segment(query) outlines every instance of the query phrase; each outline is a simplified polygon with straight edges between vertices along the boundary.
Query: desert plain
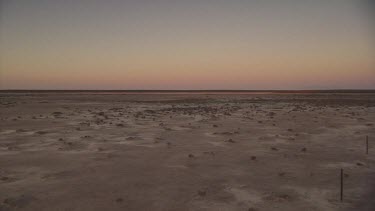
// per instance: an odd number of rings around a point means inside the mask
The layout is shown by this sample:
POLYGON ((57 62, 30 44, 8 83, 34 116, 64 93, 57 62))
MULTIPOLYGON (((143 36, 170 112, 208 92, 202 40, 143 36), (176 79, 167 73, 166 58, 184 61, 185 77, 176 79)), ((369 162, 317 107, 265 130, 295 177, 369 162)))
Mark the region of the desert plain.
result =
POLYGON ((159 93, 83 92, 0 92, 0 210, 151 210, 155 211, 222 210, 264 211, 273 210, 297 211, 304 210, 375 210, 375 93, 315 93, 159 93), (340 200, 340 187, 341 169, 343 169, 343 201, 340 200), (368 141, 368 154, 366 147, 366 136, 368 141))

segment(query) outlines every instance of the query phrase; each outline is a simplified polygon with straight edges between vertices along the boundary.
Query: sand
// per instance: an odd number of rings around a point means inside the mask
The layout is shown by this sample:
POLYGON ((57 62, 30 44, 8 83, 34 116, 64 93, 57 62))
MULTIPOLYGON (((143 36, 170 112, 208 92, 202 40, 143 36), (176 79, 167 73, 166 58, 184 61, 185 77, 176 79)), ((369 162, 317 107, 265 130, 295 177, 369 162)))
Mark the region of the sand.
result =
POLYGON ((247 94, 156 94, 54 93, 4 93, 0 93, 0 210, 179 210, 246 210, 286 210, 290 211, 311 210, 374 210, 372 192, 375 188, 375 94, 367 93, 347 94, 343 93, 247 94), (340 168, 344 170, 344 200, 340 201, 340 168), (369 137, 369 154, 366 154, 365 141, 369 137))

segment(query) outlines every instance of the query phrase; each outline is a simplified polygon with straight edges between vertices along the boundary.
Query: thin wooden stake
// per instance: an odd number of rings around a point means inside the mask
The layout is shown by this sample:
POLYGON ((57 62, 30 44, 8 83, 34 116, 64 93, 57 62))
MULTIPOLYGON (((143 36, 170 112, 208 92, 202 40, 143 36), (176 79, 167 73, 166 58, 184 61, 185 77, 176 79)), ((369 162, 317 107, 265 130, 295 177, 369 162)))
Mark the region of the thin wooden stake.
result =
POLYGON ((340 200, 342 203, 343 199, 343 170, 341 167, 341 178, 340 193, 340 200))

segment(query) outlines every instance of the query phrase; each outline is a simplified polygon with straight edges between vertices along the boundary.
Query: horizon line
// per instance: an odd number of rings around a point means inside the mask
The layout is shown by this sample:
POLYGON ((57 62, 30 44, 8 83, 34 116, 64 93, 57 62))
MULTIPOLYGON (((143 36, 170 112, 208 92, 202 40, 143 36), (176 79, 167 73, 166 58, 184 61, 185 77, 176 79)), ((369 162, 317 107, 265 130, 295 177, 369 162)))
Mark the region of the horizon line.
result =
POLYGON ((0 92, 178 92, 235 92, 277 92, 318 92, 331 92, 351 93, 365 92, 370 93, 375 92, 375 89, 174 89, 117 89, 0 89, 0 92))

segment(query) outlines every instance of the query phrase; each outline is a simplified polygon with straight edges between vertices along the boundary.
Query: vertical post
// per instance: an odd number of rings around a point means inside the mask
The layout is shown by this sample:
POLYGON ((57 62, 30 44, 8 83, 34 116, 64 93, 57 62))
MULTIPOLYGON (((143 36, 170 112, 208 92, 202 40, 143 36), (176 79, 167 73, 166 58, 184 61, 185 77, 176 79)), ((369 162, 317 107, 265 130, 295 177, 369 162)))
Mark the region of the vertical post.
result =
POLYGON ((343 199, 343 170, 341 167, 341 177, 340 192, 340 200, 342 203, 343 199))
POLYGON ((368 136, 366 136, 366 154, 368 154, 368 145, 369 147, 368 142, 368 136))

